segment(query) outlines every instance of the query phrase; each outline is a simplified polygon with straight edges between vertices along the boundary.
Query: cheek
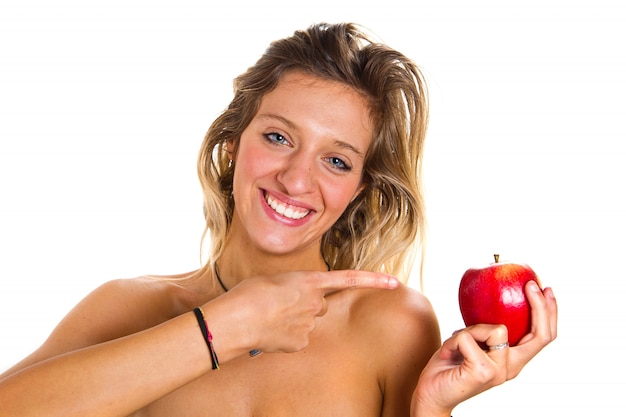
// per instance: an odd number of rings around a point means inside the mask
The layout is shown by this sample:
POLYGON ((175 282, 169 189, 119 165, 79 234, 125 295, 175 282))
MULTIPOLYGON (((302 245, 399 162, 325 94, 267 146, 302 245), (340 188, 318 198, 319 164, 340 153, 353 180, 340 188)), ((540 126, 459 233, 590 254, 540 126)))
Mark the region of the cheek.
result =
POLYGON ((272 160, 262 152, 255 151, 254 149, 240 149, 237 156, 234 178, 235 186, 236 188, 255 181, 255 179, 259 178, 271 171, 272 160))
POLYGON ((323 194, 327 209, 338 212, 336 215, 338 217, 342 214, 353 199, 361 182, 357 181, 348 181, 344 182, 340 181, 332 182, 325 187, 323 194))

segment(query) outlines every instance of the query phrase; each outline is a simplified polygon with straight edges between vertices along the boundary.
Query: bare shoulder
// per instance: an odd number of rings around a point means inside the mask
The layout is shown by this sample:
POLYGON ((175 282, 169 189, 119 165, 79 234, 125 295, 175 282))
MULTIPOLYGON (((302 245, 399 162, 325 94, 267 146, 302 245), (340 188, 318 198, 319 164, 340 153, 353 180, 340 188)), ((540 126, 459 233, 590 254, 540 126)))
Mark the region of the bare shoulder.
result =
POLYGON ((182 313, 182 306, 190 295, 177 280, 160 279, 147 276, 129 279, 117 279, 105 283, 86 296, 77 306, 72 309, 55 330, 55 332, 71 333, 75 330, 80 330, 88 339, 77 343, 92 344, 110 340, 140 331, 161 323, 182 313))
POLYGON ((141 331, 159 324, 182 313, 193 295, 175 280, 159 279, 148 277, 117 279, 104 283, 86 296, 61 320, 41 347, 15 367, 21 368, 57 355, 108 341, 141 331))
POLYGON ((377 370, 378 383, 384 396, 382 416, 408 415, 412 394, 420 374, 434 353, 441 345, 440 328, 432 305, 422 293, 402 284, 398 289, 387 291, 370 291, 355 302, 354 306, 361 328, 365 329, 366 334, 361 335, 361 342, 367 346, 369 357, 377 370))
POLYGON ((418 291, 405 285, 400 285, 397 289, 386 291, 370 291, 355 302, 354 308, 359 312, 359 316, 368 321, 363 325, 371 331, 384 336, 384 343, 395 350, 401 350, 405 348, 412 351, 422 348, 430 353, 440 345, 440 331, 436 315, 430 302, 425 295, 418 291))

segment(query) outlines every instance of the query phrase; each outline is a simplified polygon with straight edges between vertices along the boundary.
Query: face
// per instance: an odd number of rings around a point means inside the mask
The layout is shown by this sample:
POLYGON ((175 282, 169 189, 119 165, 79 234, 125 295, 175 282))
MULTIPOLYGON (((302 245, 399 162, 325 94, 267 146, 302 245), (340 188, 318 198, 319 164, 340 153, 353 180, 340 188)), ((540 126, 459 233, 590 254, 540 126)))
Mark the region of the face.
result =
POLYGON ((229 238, 240 239, 239 244, 252 245, 265 252, 279 254, 310 251, 318 257, 321 237, 336 221, 360 191, 364 158, 371 141, 372 124, 365 98, 349 87, 297 72, 284 74, 276 88, 263 97, 258 112, 243 133, 234 159, 235 167, 233 190, 235 202, 235 210, 229 238))

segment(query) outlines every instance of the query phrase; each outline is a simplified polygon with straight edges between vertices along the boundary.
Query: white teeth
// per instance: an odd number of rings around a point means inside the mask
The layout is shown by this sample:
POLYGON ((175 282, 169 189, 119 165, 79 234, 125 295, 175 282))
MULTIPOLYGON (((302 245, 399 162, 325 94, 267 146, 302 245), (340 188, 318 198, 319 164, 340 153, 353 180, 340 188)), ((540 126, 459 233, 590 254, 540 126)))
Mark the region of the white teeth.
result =
POLYGON ((282 216, 293 219, 300 219, 304 217, 309 214, 310 210, 305 210, 303 211, 292 206, 288 206, 284 204, 279 202, 268 195, 266 195, 266 200, 269 206, 282 216))

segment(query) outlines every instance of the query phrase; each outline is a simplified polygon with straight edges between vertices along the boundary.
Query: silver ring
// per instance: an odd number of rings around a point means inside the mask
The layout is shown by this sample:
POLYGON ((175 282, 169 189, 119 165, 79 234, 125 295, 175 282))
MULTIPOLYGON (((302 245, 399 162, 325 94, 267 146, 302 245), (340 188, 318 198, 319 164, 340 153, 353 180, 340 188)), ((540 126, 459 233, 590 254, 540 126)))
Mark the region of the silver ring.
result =
POLYGON ((489 346, 489 351, 500 350, 509 347, 509 343, 507 342, 503 342, 505 343, 498 344, 493 346, 489 346))

